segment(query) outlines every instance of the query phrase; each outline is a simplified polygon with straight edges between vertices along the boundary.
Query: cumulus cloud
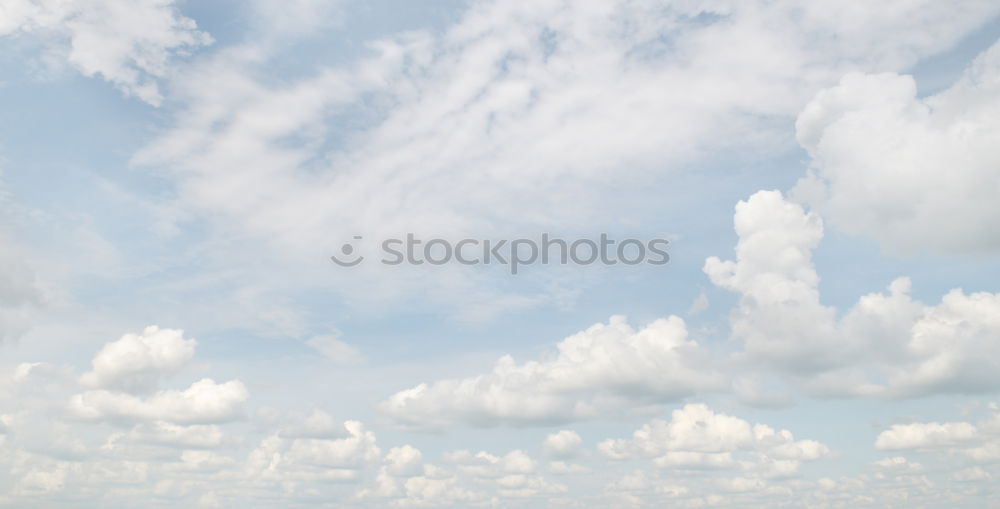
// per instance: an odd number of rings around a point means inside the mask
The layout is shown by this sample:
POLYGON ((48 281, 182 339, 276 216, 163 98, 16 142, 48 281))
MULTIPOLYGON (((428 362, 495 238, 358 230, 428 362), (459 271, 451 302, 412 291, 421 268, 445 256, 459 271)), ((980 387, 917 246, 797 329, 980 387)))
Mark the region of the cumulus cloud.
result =
POLYGON ((417 475, 423 472, 422 453, 417 449, 409 445, 391 448, 385 457, 386 467, 386 472, 395 476, 412 476, 417 475))
POLYGON ((348 467, 357 467, 360 463, 374 461, 379 457, 380 451, 375 443, 375 437, 373 433, 366 430, 362 423, 355 421, 348 421, 343 424, 347 437, 338 439, 316 439, 302 438, 292 440, 286 454, 291 461, 327 467, 343 468, 348 467))
POLYGON ((392 452, 386 458, 388 465, 382 468, 373 485, 360 491, 358 496, 363 499, 389 500, 392 505, 406 507, 463 507, 471 505, 489 504, 502 500, 512 504, 521 504, 530 499, 541 501, 551 501, 552 497, 566 493, 568 489, 565 485, 553 482, 536 471, 537 462, 521 450, 515 450, 503 455, 496 455, 483 451, 474 454, 464 450, 447 453, 442 458, 446 466, 438 466, 425 462, 420 470, 417 464, 419 451, 411 447, 395 449, 397 457, 405 459, 408 466, 403 474, 391 469, 397 465, 392 452))
MULTIPOLYGON (((383 448, 373 431, 359 421, 336 422, 326 411, 289 412, 289 418, 256 421, 253 431, 237 422, 196 422, 138 410, 110 410, 107 403, 93 405, 104 410, 106 419, 60 421, 59 413, 24 405, 14 414, 0 414, 0 461, 7 500, 19 504, 53 497, 86 499, 99 489, 110 507, 128 507, 152 500, 168 506, 196 506, 208 498, 222 506, 247 506, 269 497, 279 497, 284 505, 306 505, 320 500, 360 507, 407 507, 542 506, 577 503, 598 507, 620 507, 643 504, 699 507, 708 504, 755 507, 765 503, 844 505, 861 501, 886 505, 902 492, 917 500, 972 500, 968 494, 934 495, 921 471, 894 457, 880 462, 875 476, 814 481, 799 476, 803 464, 830 455, 824 443, 796 438, 791 433, 715 411, 703 404, 690 404, 674 411, 668 420, 653 420, 627 438, 602 441, 597 455, 576 454, 573 464, 555 460, 546 465, 522 449, 492 451, 469 449, 449 452, 433 457, 404 442, 383 448), (32 430, 47 443, 55 436, 72 436, 57 447, 41 448, 28 439, 32 430), (109 430, 101 421, 136 422, 131 428, 109 430)), ((972 425, 978 437, 946 446, 913 449, 917 451, 956 451, 975 464, 956 469, 954 480, 973 488, 996 477, 986 455, 1000 426, 993 406, 990 417, 972 425)), ((74 387, 78 377, 61 374, 43 364, 25 364, 11 371, 19 384, 46 376, 74 387)), ((576 432, 561 430, 548 435, 541 449, 550 457, 579 450, 582 441, 576 432)), ((155 401, 163 391, 147 398, 103 390, 136 408, 158 405, 165 412, 173 405, 155 401)), ((9 407, 10 391, 0 391, 3 408, 9 407)))
MULTIPOLYGON (((875 440, 875 448, 884 451, 905 451, 909 455, 920 455, 928 459, 926 463, 935 465, 933 469, 946 474, 944 487, 956 482, 966 484, 966 487, 954 486, 955 490, 943 494, 952 497, 960 497, 961 491, 978 483, 977 489, 987 485, 1000 473, 996 467, 1000 459, 1000 407, 991 402, 984 417, 975 422, 965 421, 937 422, 915 422, 904 424, 894 424, 880 433, 875 440)), ((901 457, 891 457, 876 462, 881 468, 897 470, 903 473, 932 471, 901 457)))
POLYGON ((163 99, 157 81, 169 75, 171 59, 213 42, 207 33, 197 30, 194 20, 180 15, 173 0, 102 0, 83 2, 67 2, 55 0, 9 0, 0 5, 0 36, 38 36, 52 41, 70 64, 87 76, 98 76, 114 85, 127 95, 136 97, 152 105, 159 105, 163 99))
POLYGON ((423 428, 432 428, 463 422, 478 425, 494 425, 501 423, 523 424, 537 422, 555 422, 592 418, 609 409, 644 403, 671 401, 702 391, 721 388, 724 377, 708 368, 706 355, 688 336, 683 320, 675 316, 655 321, 638 330, 632 328, 623 317, 615 316, 606 324, 597 324, 560 342, 555 355, 543 360, 518 364, 509 355, 498 360, 491 372, 466 379, 437 381, 398 392, 380 404, 380 409, 402 425, 423 428))
POLYGON ((724 262, 716 257, 707 258, 703 269, 715 285, 741 293, 739 312, 735 314, 732 323, 732 334, 743 341, 746 352, 758 358, 794 369, 811 370, 843 361, 843 355, 847 350, 833 329, 834 309, 820 304, 818 287, 819 279, 811 260, 811 253, 822 238, 823 230, 820 218, 789 202, 778 191, 762 191, 737 204, 734 224, 739 240, 736 249, 737 260, 724 262))
MULTIPOLYGON (((810 505, 826 498, 824 483, 806 479, 801 470, 804 463, 820 460, 833 454, 827 446, 815 440, 797 440, 789 430, 778 431, 764 424, 753 424, 743 419, 714 411, 705 404, 689 404, 672 412, 669 420, 657 419, 636 430, 630 438, 605 440, 598 445, 598 451, 611 462, 603 469, 609 473, 615 464, 628 465, 624 474, 615 475, 606 481, 605 492, 615 507, 667 506, 674 507, 758 507, 768 504, 810 505), (656 468, 648 468, 649 461, 656 468)), ((857 497, 863 498, 872 492, 853 485, 857 497)))
POLYGON ((539 474, 537 461, 521 450, 513 450, 501 457, 484 451, 473 454, 465 450, 444 454, 444 460, 456 466, 461 477, 470 480, 492 486, 498 494, 508 498, 517 499, 560 494, 567 491, 567 486, 547 480, 539 474))
POLYGON ((146 392, 154 389, 164 376, 175 373, 185 366, 194 355, 197 342, 193 339, 184 339, 183 331, 149 326, 140 334, 127 334, 115 341, 105 344, 92 360, 92 369, 81 377, 81 383, 92 388, 114 389, 130 392, 146 392))
POLYGON ((876 448, 884 450, 895 450, 940 447, 953 445, 975 438, 977 433, 976 427, 966 422, 944 423, 919 423, 895 425, 879 434, 875 444, 876 448))
POLYGON ((466 450, 459 450, 445 455, 445 460, 458 465, 463 472, 482 478, 496 478, 511 474, 530 474, 536 472, 537 462, 521 450, 514 450, 501 457, 483 451, 473 454, 466 450))
POLYGON ((739 240, 734 261, 723 261, 716 257, 707 258, 704 269, 714 284, 740 294, 740 302, 731 316, 732 335, 744 344, 744 351, 737 354, 752 366, 756 363, 788 376, 800 387, 815 394, 868 396, 909 397, 935 393, 977 393, 1000 388, 1000 320, 1000 295, 986 292, 967 294, 960 289, 950 290, 937 305, 926 305, 910 297, 911 281, 904 277, 891 282, 887 292, 865 295, 838 319, 836 309, 822 304, 818 286, 820 280, 810 256, 824 235, 820 217, 791 202, 776 191, 761 191, 737 205, 734 221, 739 240))
POLYGON ((813 206, 840 228, 876 239, 886 249, 897 252, 930 251, 944 253, 995 252, 1000 248, 1000 233, 995 227, 1000 217, 995 198, 1000 192, 1000 182, 996 178, 996 162, 1000 156, 1000 42, 982 53, 951 88, 929 97, 919 97, 913 77, 895 74, 847 74, 838 85, 820 92, 802 111, 796 123, 797 138, 812 158, 811 173, 796 186, 795 196, 813 206))
MULTIPOLYGON (((362 480, 362 473, 377 464, 382 458, 374 433, 366 429, 363 423, 356 421, 348 421, 343 424, 342 438, 319 439, 307 438, 286 439, 276 435, 270 435, 259 442, 242 463, 238 477, 255 487, 280 486, 289 483, 356 483, 362 480)), ((349 492, 341 494, 348 498, 349 492)))
POLYGON ((543 443, 543 448, 550 456, 563 459, 572 457, 577 454, 582 443, 582 439, 579 434, 571 430, 561 430, 555 433, 550 434, 546 437, 543 443))
POLYGON ((216 425, 197 425, 183 426, 161 421, 146 423, 141 423, 137 425, 128 432, 109 437, 106 447, 118 441, 123 441, 144 444, 162 445, 187 449, 207 449, 219 447, 224 443, 225 437, 221 428, 216 425))
POLYGON ((905 424, 896 424, 879 434, 875 443, 876 448, 882 450, 932 450, 959 451, 972 458, 980 460, 991 460, 1000 459, 1000 408, 994 403, 989 405, 989 416, 976 423, 962 421, 950 422, 917 422, 905 424))
MULTIPOLYGON (((951 290, 934 306, 913 300, 909 278, 893 280, 886 292, 866 295, 839 317, 836 308, 822 304, 812 253, 824 236, 821 218, 775 191, 761 191, 737 205, 733 223, 739 237, 735 261, 709 257, 703 269, 715 285, 740 294, 739 304, 731 315, 731 334, 744 347, 733 355, 743 370, 732 385, 741 396, 754 392, 754 374, 782 375, 796 388, 811 394, 899 398, 938 393, 976 393, 1000 388, 1000 295, 986 292, 967 294, 960 289, 951 290)), ((710 369, 712 357, 689 337, 682 319, 672 316, 635 331, 619 316, 560 342, 556 357, 518 364, 510 356, 501 358, 490 373, 459 380, 444 380, 423 384, 394 394, 379 407, 403 426, 433 428, 462 422, 485 426, 501 423, 563 422, 594 417, 606 409, 668 401, 723 387, 725 379, 710 369)))
POLYGON ((785 430, 777 431, 763 424, 752 425, 743 419, 715 412, 703 404, 690 404, 672 412, 670 421, 656 420, 635 431, 631 439, 615 439, 601 442, 597 449, 604 455, 613 459, 651 458, 656 466, 663 468, 714 468, 753 471, 765 476, 786 476, 796 474, 803 461, 811 461, 826 456, 831 451, 823 444, 813 440, 795 440, 791 432, 785 430))
POLYGON ((123 393, 104 390, 94 390, 75 395, 70 400, 68 408, 72 415, 84 420, 136 421, 147 420, 186 424, 214 423, 229 421, 241 417, 241 405, 248 399, 248 391, 240 381, 235 380, 219 384, 210 379, 206 378, 194 383, 183 391, 163 390, 145 398, 123 393))
POLYGON ((300 416, 292 416, 292 421, 280 429, 279 436, 286 438, 309 438, 318 439, 339 438, 344 436, 345 430, 343 423, 339 423, 331 414, 319 409, 313 409, 313 411, 307 415, 297 418, 300 416))
POLYGON ((894 456, 896 457, 885 458, 875 461, 874 465, 881 469, 896 471, 919 471, 923 470, 923 466, 921 464, 909 461, 907 458, 900 456, 894 456))

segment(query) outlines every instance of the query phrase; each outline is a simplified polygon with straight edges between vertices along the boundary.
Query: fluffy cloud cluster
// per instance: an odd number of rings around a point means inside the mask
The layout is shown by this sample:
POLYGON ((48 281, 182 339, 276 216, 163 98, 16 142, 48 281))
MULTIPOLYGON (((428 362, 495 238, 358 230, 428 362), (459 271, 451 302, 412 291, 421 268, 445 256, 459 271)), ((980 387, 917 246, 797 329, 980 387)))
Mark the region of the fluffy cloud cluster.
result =
POLYGON ((708 367, 706 354, 688 336, 683 320, 675 316, 658 320, 638 330, 632 329, 624 317, 614 317, 606 324, 597 324, 564 340, 557 345, 557 354, 548 360, 517 363, 509 356, 500 358, 490 373, 459 380, 444 380, 418 386, 394 394, 380 405, 381 410, 402 424, 417 427, 436 427, 458 422, 486 425, 510 423, 554 422, 592 418, 609 409, 645 402, 663 402, 722 387, 723 377, 708 367))
MULTIPOLYGON (((81 379, 69 369, 33 362, 0 378, 0 459, 2 502, 11 505, 43 505, 52 500, 90 500, 97 491, 105 507, 130 507, 140 503, 192 507, 250 507, 277 498, 290 507, 335 503, 353 507, 548 507, 554 504, 594 506, 758 507, 764 503, 867 507, 889 504, 903 493, 912 499, 944 506, 967 503, 973 494, 944 488, 918 464, 899 455, 877 461, 872 475, 817 480, 803 476, 801 465, 831 455, 826 445, 716 411, 703 404, 689 404, 674 410, 669 419, 651 421, 624 439, 609 439, 597 444, 597 455, 577 432, 565 429, 543 436, 519 433, 540 448, 536 457, 529 448, 497 451, 458 449, 431 457, 413 445, 380 446, 373 431, 359 421, 338 421, 322 409, 300 412, 262 408, 248 414, 254 426, 212 418, 216 410, 230 416, 224 393, 242 402, 247 396, 239 381, 217 384, 204 379, 185 391, 160 391, 144 397, 100 388, 73 396, 67 416, 37 401, 52 401, 60 391, 80 389, 81 379), (100 413, 81 420, 81 407, 100 413), (14 397, 19 409, 9 412, 14 397)), ((977 487, 993 478, 1000 424, 994 405, 990 417, 978 423, 914 424, 894 426, 878 437, 876 448, 915 452, 958 451, 970 462, 955 470, 949 481, 977 487)), ((157 364, 150 362, 145 369, 159 375, 157 364)))
POLYGON ((554 482, 539 473, 537 461, 521 450, 515 450, 501 456, 482 451, 474 454, 464 449, 444 454, 441 464, 421 463, 419 451, 409 446, 390 450, 373 485, 359 492, 359 498, 387 501, 396 506, 462 507, 495 503, 503 499, 508 504, 523 506, 529 500, 540 502, 564 495, 568 490, 566 485, 554 482))
POLYGON ((543 448, 550 456, 558 458, 566 458, 574 456, 578 451, 582 442, 582 439, 579 434, 571 430, 560 430, 559 432, 548 435, 543 443, 543 448))
MULTIPOLYGON (((24 363, 3 378, 4 394, 0 410, 0 467, 5 473, 0 489, 3 503, 22 505, 46 495, 77 498, 101 488, 111 506, 133 506, 134 497, 153 498, 167 504, 212 507, 224 500, 248 500, 297 483, 363 482, 362 472, 375 468, 383 459, 373 434, 357 421, 337 422, 320 409, 300 416, 290 412, 284 420, 257 419, 264 433, 249 432, 237 422, 251 417, 242 410, 250 395, 240 380, 219 383, 207 378, 194 382, 185 390, 155 389, 165 375, 179 372, 193 357, 196 341, 184 338, 181 331, 148 327, 140 334, 128 334, 103 346, 93 358, 91 371, 77 377, 72 370, 43 363, 24 363), (61 408, 52 406, 59 399, 69 402, 61 408)), ((395 463, 394 473, 405 470, 405 456, 394 450, 387 457, 395 463)), ((348 500, 357 485, 340 488, 338 496, 348 500)), ((291 497, 307 499, 313 496, 306 490, 291 497)))
POLYGON ((935 507, 959 506, 969 504, 962 499, 970 493, 993 499, 998 495, 994 480, 1000 475, 1000 409, 994 402, 965 412, 986 413, 978 422, 962 421, 940 422, 913 422, 905 424, 895 424, 880 433, 875 440, 875 449, 897 454, 875 462, 878 471, 872 480, 858 478, 859 482, 880 482, 899 492, 906 492, 910 498, 935 507), (921 458, 921 462, 913 461, 913 457, 921 458), (897 455, 903 452, 907 457, 897 455))
POLYGON ((977 433, 976 427, 966 422, 943 423, 919 423, 899 425, 894 425, 888 430, 880 433, 876 441, 876 448, 886 450, 910 449, 947 446, 968 441, 976 437, 977 433))
MULTIPOLYGON (((206 378, 183 390, 155 390, 166 374, 177 373, 193 358, 195 342, 176 330, 148 327, 140 334, 127 334, 105 345, 94 355, 91 371, 79 377, 72 368, 40 363, 22 363, 0 377, 0 504, 44 505, 49 498, 91 500, 95 491, 101 492, 104 507, 128 507, 153 501, 162 505, 200 507, 251 506, 279 495, 285 506, 311 505, 319 501, 370 507, 403 506, 466 507, 470 504, 496 505, 500 499, 518 503, 566 493, 568 488, 545 477, 536 459, 520 449, 501 454, 460 450, 442 455, 440 464, 429 463, 420 449, 404 444, 384 450, 377 445, 375 433, 359 421, 338 421, 322 409, 300 412, 261 407, 254 412, 242 411, 250 396, 240 380, 218 383, 206 378)), ((577 434, 566 431, 558 435, 558 449, 567 455, 582 445, 577 434)))
POLYGON ((993 403, 989 405, 990 413, 985 419, 975 423, 962 421, 952 422, 917 422, 906 424, 896 424, 879 434, 875 442, 875 447, 880 450, 897 451, 912 451, 956 453, 978 464, 987 464, 1000 462, 1000 407, 993 403))
POLYGON ((161 378, 179 371, 194 355, 196 344, 194 339, 184 339, 183 331, 159 328, 152 326, 146 328, 142 334, 127 334, 118 340, 107 344, 97 353, 92 362, 92 370, 81 376, 81 384, 95 388, 109 388, 122 390, 128 392, 144 392, 153 389, 161 378))
POLYGON ((734 469, 769 477, 789 476, 797 472, 802 462, 821 458, 830 452, 826 445, 812 440, 796 440, 788 430, 777 431, 763 424, 752 425, 743 419, 714 412, 704 404, 690 404, 673 412, 669 421, 657 420, 645 425, 634 433, 631 439, 608 440, 599 444, 598 450, 611 459, 652 458, 655 465, 661 468, 688 469, 714 468, 721 469, 734 469))
POLYGON ((212 42, 212 37, 198 30, 194 21, 179 14, 173 0, 103 0, 81 1, 37 0, 9 0, 0 5, 0 36, 22 36, 30 34, 54 39, 57 43, 56 53, 64 53, 69 63, 87 76, 99 76, 127 94, 154 105, 159 105, 163 99, 156 81, 168 75, 170 60, 175 56, 212 42))
POLYGON ((69 403, 69 411, 79 418, 93 420, 120 420, 131 421, 158 420, 185 424, 198 423, 224 422, 238 417, 241 405, 247 400, 248 393, 241 381, 235 380, 219 384, 212 380, 206 378, 193 383, 190 387, 182 391, 170 390, 160 391, 146 398, 139 397, 129 394, 104 390, 88 391, 74 396, 69 403))
MULTIPOLYGON (((761 191, 736 206, 734 221, 739 240, 734 261, 708 258, 703 268, 714 284, 740 294, 740 303, 731 315, 731 332, 744 348, 734 354, 735 365, 744 367, 733 384, 737 390, 760 374, 782 374, 797 388, 813 394, 891 397, 910 397, 936 393, 977 393, 1000 388, 1000 295, 984 292, 968 294, 955 288, 933 306, 912 299, 909 278, 893 280, 887 292, 865 295, 840 317, 835 308, 822 304, 812 254, 824 235, 821 219, 775 191, 761 191)), ((668 401, 724 387, 728 380, 710 369, 725 360, 716 353, 710 353, 688 338, 685 323, 674 315, 635 331, 619 316, 559 342, 558 353, 554 358, 517 364, 510 356, 501 358, 491 372, 467 379, 438 381, 397 392, 379 406, 383 412, 405 426, 434 428, 460 422, 482 425, 505 423, 558 422, 590 418, 612 408, 668 401)))
POLYGON ((824 234, 818 217, 774 191, 763 191, 738 204, 734 221, 740 238, 734 262, 711 257, 703 268, 715 284, 740 294, 740 302, 731 319, 732 335, 744 343, 743 357, 791 376, 810 393, 902 397, 936 393, 973 393, 994 390, 1000 386, 1000 294, 983 292, 967 294, 960 289, 950 290, 937 305, 926 305, 910 297, 911 283, 906 277, 892 281, 887 292, 865 295, 839 319, 834 308, 822 305, 818 289, 819 279, 810 255, 824 234))
POLYGON ((162 421, 154 421, 138 423, 130 431, 109 436, 103 448, 114 448, 118 442, 156 445, 186 449, 213 449, 221 446, 225 443, 226 438, 221 428, 216 425, 180 425, 162 421))
POLYGON ((812 155, 812 173, 798 184, 795 196, 811 204, 844 230, 871 236, 892 252, 926 250, 947 253, 1000 251, 1000 233, 995 226, 1000 220, 1000 211, 994 199, 1000 192, 995 162, 1000 158, 1000 42, 979 56, 955 85, 931 97, 919 97, 913 77, 894 74, 848 74, 837 86, 821 91, 803 110, 796 123, 798 141, 812 155))
POLYGON ((68 404, 68 411, 73 417, 84 420, 122 422, 155 422, 173 424, 201 424, 231 421, 241 416, 242 406, 249 396, 247 389, 238 379, 219 384, 208 377, 195 382, 184 390, 161 390, 149 395, 142 395, 153 390, 165 375, 175 373, 185 366, 193 357, 196 343, 193 339, 184 339, 182 331, 149 326, 140 334, 126 334, 119 339, 105 344, 92 360, 92 370, 80 377, 80 383, 95 389, 73 395, 68 404))
MULTIPOLYGON (((22 505, 57 498, 86 499, 99 489, 106 507, 127 507, 141 500, 176 506, 248 506, 280 495, 283 504, 293 506, 335 502, 358 507, 436 507, 505 506, 536 507, 579 500, 582 475, 631 464, 626 457, 633 447, 614 440, 618 451, 614 463, 588 452, 582 436, 569 429, 530 439, 528 446, 541 442, 538 458, 525 448, 501 453, 460 449, 442 453, 433 463, 419 448, 406 444, 381 448, 374 432, 359 421, 338 421, 321 408, 306 412, 284 411, 263 407, 246 414, 254 426, 233 422, 249 395, 239 380, 218 384, 205 378, 184 391, 170 390, 135 394, 112 388, 126 379, 158 380, 163 374, 164 359, 188 359, 195 344, 176 331, 149 327, 141 334, 131 334, 107 344, 96 354, 90 376, 76 376, 71 369, 39 363, 24 364, 2 378, 1 408, 6 412, 15 397, 21 403, 19 411, 0 414, 0 487, 4 503, 22 505), (101 381, 107 386, 72 395, 64 412, 45 403, 59 399, 59 394, 101 381), (136 368, 119 370, 117 362, 132 357, 136 368), (170 352, 187 352, 177 358, 170 352)), ((666 448, 711 449, 710 441, 719 439, 723 447, 739 452, 759 451, 776 462, 808 460, 826 453, 824 447, 760 425, 752 428, 752 438, 743 436, 750 428, 744 421, 712 412, 702 405, 690 405, 674 413, 666 448)), ((641 344, 663 339, 661 328, 680 325, 669 321, 635 332, 618 319, 576 336, 582 344, 604 335, 641 344)), ((698 475, 681 483, 694 490, 702 488, 708 477, 698 475)), ((636 357, 618 358, 624 366, 636 363, 636 357)), ((795 476, 794 468, 785 468, 784 476, 795 476)), ((645 461, 646 455, 635 454, 636 461, 645 461)))

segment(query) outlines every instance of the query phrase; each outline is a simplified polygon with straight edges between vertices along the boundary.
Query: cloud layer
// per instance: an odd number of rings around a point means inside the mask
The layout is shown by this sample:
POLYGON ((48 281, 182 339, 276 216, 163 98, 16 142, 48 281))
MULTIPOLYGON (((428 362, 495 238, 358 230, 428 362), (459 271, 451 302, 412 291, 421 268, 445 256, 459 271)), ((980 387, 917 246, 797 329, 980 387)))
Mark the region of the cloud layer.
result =
POLYGON ((981 53, 950 88, 924 96, 916 81, 953 79, 941 60, 964 60, 996 34, 1000 5, 995 0, 844 2, 749 0, 477 1, 460 5, 310 1, 196 3, 171 0, 6 0, 0 11, 0 91, 0 156, 5 178, 0 197, 0 506, 201 507, 980 507, 1000 499, 1000 409, 989 400, 1000 391, 1000 293, 994 293, 1000 126, 1000 42, 981 53), (516 277, 489 267, 376 267, 330 272, 328 254, 356 234, 370 241, 410 231, 426 238, 507 238, 527 232, 663 234, 678 248, 666 272, 614 270, 626 267, 529 267, 516 277), (480 337, 519 348, 477 372, 476 344, 452 340, 480 337), (858 284, 853 265, 887 266, 902 252, 907 274, 886 273, 858 284), (526 344, 543 329, 560 331, 549 345, 526 344), (841 251, 857 257, 852 264, 818 263, 841 251), (736 245, 719 245, 731 214, 736 245), (985 292, 945 280, 955 270, 985 292), (957 263, 988 268, 973 276, 957 263), (868 253, 873 238, 885 252, 868 253))

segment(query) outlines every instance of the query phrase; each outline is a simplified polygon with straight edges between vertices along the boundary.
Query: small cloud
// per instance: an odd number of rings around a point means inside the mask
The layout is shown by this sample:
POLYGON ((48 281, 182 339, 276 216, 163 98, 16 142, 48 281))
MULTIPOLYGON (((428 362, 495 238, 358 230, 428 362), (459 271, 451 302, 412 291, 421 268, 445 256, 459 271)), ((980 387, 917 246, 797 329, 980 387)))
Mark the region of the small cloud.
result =
POLYGON ((84 374, 80 379, 81 383, 89 388, 100 389, 113 389, 133 393, 141 393, 153 391, 159 380, 182 369, 193 357, 197 343, 194 339, 184 339, 182 330, 162 329, 156 326, 149 326, 140 334, 127 334, 115 341, 105 344, 92 360, 92 370, 84 374))
POLYGON ((564 459, 572 457, 576 455, 582 443, 582 439, 579 434, 571 430, 560 430, 562 431, 548 435, 543 443, 543 448, 551 457, 564 459))
POLYGON ((707 296, 702 290, 697 297, 693 301, 687 313, 689 316, 697 314, 702 312, 706 310, 709 306, 709 301, 707 296))

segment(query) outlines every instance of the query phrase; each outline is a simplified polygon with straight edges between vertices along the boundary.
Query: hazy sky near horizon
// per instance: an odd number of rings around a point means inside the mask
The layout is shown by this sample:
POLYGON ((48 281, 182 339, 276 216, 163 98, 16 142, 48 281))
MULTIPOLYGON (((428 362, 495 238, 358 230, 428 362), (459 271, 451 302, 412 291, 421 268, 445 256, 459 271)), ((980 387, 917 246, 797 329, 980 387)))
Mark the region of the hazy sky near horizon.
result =
POLYGON ((989 0, 852 2, 740 1, 369 1, 0 0, 0 507, 312 507, 999 507, 1000 444, 1000 4, 989 0), (448 264, 378 264, 380 241, 409 234, 422 239, 600 239, 668 240, 669 264, 527 264, 448 264), (332 256, 365 256, 355 268, 338 266, 332 256))

